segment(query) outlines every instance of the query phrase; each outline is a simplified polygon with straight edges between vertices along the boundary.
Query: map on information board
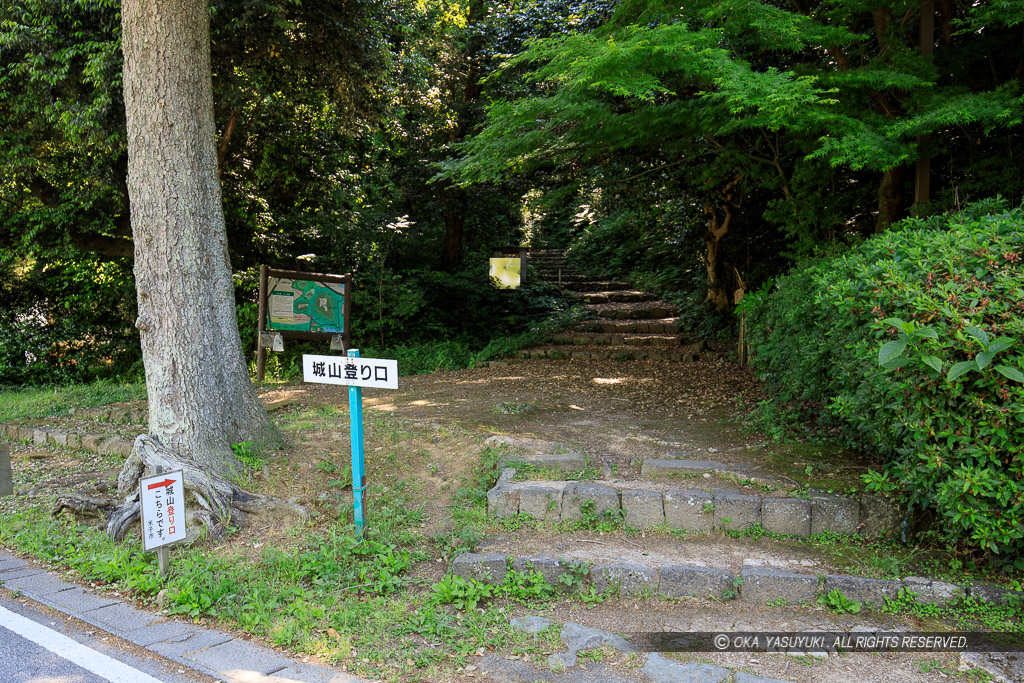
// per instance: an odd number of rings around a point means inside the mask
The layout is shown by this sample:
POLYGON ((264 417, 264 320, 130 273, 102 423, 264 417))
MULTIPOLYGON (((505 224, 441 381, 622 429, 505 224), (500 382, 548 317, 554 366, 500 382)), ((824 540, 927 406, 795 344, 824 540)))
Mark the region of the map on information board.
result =
POLYGON ((317 332, 343 334, 344 330, 345 285, 341 283, 323 283, 310 280, 271 278, 269 284, 268 308, 269 312, 267 330, 283 330, 307 332, 317 332))

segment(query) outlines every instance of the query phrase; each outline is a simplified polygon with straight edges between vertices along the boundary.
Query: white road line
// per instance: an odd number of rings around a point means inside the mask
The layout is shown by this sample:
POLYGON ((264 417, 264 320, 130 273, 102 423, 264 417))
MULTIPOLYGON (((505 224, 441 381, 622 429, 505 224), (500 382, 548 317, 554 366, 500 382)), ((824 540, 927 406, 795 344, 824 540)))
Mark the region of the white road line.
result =
POLYGON ((161 683, 159 680, 106 655, 96 651, 62 634, 0 606, 0 626, 9 630, 37 644, 80 667, 89 671, 113 683, 161 683))

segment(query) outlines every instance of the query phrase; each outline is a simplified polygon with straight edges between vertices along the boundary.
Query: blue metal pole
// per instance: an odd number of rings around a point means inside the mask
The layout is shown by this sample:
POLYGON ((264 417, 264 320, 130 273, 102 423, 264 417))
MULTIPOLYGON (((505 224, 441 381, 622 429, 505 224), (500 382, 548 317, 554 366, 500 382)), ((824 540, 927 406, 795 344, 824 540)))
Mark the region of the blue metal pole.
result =
MULTIPOLYGON (((364 494, 366 486, 366 480, 364 472, 364 450, 362 388, 357 386, 349 386, 350 417, 350 432, 352 467, 352 484, 354 499, 354 519, 357 538, 362 537, 364 526, 364 494)), ((347 353, 348 357, 359 358, 359 349, 350 349, 347 353)))

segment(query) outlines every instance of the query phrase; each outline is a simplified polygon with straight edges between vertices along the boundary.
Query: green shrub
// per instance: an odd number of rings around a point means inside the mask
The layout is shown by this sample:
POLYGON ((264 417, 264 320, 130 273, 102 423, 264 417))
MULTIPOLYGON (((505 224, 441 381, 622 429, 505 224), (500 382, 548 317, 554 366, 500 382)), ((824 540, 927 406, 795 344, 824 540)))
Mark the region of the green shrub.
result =
POLYGON ((886 458, 884 471, 866 476, 869 489, 894 495, 930 524, 932 535, 967 549, 979 549, 1018 559, 1024 546, 1024 482, 1021 446, 1024 441, 1024 342, 1024 210, 992 212, 990 203, 939 219, 909 219, 841 256, 815 264, 780 279, 776 290, 748 309, 755 366, 781 399, 817 402, 824 415, 842 423, 848 441, 886 458))

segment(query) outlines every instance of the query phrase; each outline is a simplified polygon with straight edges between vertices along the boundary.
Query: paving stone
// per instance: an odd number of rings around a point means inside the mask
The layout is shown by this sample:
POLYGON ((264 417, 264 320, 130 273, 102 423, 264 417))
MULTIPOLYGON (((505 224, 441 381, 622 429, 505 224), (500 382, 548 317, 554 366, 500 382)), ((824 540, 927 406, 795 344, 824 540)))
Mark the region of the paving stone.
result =
POLYGON ((511 627, 523 632, 533 634, 539 633, 550 626, 553 622, 549 619, 538 616, 528 616, 524 617, 516 617, 511 619, 510 624, 511 627))
MULTIPOLYGON (((474 661, 480 672, 486 672, 485 679, 497 683, 637 683, 635 678, 626 677, 618 673, 615 668, 603 664, 590 662, 584 667, 555 672, 551 670, 550 664, 557 663, 557 669, 564 669, 561 657, 549 658, 549 668, 539 661, 536 666, 520 660, 512 660, 496 655, 486 655, 474 661)), ((563 653, 571 663, 576 664, 576 657, 567 653, 563 653)))
POLYGON ((684 663, 664 657, 656 653, 650 653, 642 670, 654 683, 725 683, 730 680, 731 673, 729 669, 702 663, 684 663))
POLYGON ((781 599, 785 600, 787 604, 796 605, 816 602, 819 582, 817 577, 769 567, 744 567, 741 571, 742 584, 741 593, 742 598, 759 604, 763 604, 781 599))
POLYGON ((83 614, 106 606, 118 604, 117 600, 89 592, 77 586, 69 590, 60 591, 47 597, 47 601, 71 611, 83 614))
POLYGON ((860 533, 863 537, 871 539, 884 537, 895 532, 899 522, 899 511, 894 502, 887 498, 873 495, 863 494, 860 498, 860 504, 861 524, 860 533))
POLYGON ((100 445, 104 439, 103 435, 92 434, 81 436, 81 447, 86 450, 98 453, 100 445))
POLYGON ((658 591, 658 577, 655 571, 642 565, 624 562, 599 564, 591 568, 590 575, 595 589, 599 592, 618 589, 619 594, 632 596, 641 595, 655 595, 658 591))
POLYGON ((452 568, 453 573, 467 579, 475 579, 484 583, 502 583, 507 575, 507 564, 508 556, 502 553, 466 553, 455 558, 452 568))
POLYGON ((257 679, 258 683, 295 683, 299 681, 306 683, 365 683, 365 681, 353 675, 335 670, 327 667, 308 664, 297 664, 257 679))
POLYGON ((36 573, 10 579, 4 579, 4 587, 10 590, 16 590, 31 596, 48 596, 58 592, 75 588, 72 584, 62 581, 47 573, 40 571, 36 573))
POLYGON ((562 521, 576 521, 581 519, 581 505, 588 500, 594 501, 594 514, 601 514, 605 509, 620 510, 619 492, 609 487, 594 484, 579 482, 571 482, 564 488, 562 496, 560 517, 562 521))
POLYGON ((0 553, 0 572, 3 572, 23 568, 27 566, 27 563, 23 560, 19 558, 2 553, 0 553))
POLYGON ((811 502, 805 499, 793 498, 780 499, 776 498, 767 498, 762 500, 762 526, 767 531, 775 533, 803 536, 808 536, 811 532, 811 502))
POLYGON ((528 574, 531 570, 540 572, 548 584, 560 591, 568 591, 573 588, 559 580, 562 575, 569 572, 565 561, 544 553, 532 556, 515 558, 512 564, 513 570, 522 574, 528 574))
POLYGON ((87 617, 92 621, 98 621, 119 632, 123 633, 140 630, 154 623, 162 620, 162 618, 151 613, 135 609, 123 603, 119 602, 108 606, 89 611, 87 617))
POLYGON ((631 527, 638 529, 659 527, 665 523, 665 513, 662 494, 654 491, 638 490, 627 490, 621 492, 621 502, 625 515, 625 523, 631 527))
POLYGON ((1019 600, 1024 600, 1024 592, 1011 589, 992 582, 978 582, 971 585, 968 590, 968 593, 971 597, 998 605, 1007 605, 1013 597, 1019 600))
POLYGON ((834 590, 838 590, 849 600, 862 602, 876 608, 884 606, 886 597, 895 599, 902 585, 901 581, 875 579, 845 575, 836 575, 828 574, 823 590, 826 594, 834 590))
POLYGON ((665 516, 667 524, 670 528, 679 529, 695 532, 708 533, 712 531, 714 518, 713 511, 714 506, 713 495, 709 492, 697 490, 674 490, 666 492, 663 496, 665 516))
POLYGON ((548 666, 552 669, 557 670, 568 669, 576 666, 577 660, 577 655, 572 652, 567 653, 554 653, 548 657, 548 666))
POLYGON ((734 575, 727 571, 719 569, 682 565, 669 565, 659 569, 659 590, 661 594, 670 597, 676 597, 721 598, 724 591, 733 588, 734 575))
POLYGON ((819 494, 811 496, 811 531, 812 535, 828 532, 832 532, 844 534, 856 534, 860 523, 860 504, 858 500, 841 496, 819 494))
POLYGON ((147 648, 164 656, 173 658, 180 657, 233 640, 232 636, 220 632, 203 629, 194 629, 180 630, 161 641, 152 642, 147 648))
POLYGON ((487 511, 489 516, 497 518, 516 515, 519 511, 519 489, 515 487, 503 484, 493 487, 487 494, 487 511))
POLYGON ((966 595, 964 589, 957 585, 952 583, 921 577, 909 576, 902 579, 905 588, 915 593, 919 602, 929 604, 945 604, 958 600, 966 595))
POLYGON ((519 487, 519 513, 527 514, 538 520, 547 521, 558 521, 560 516, 561 498, 561 489, 550 486, 527 485, 519 487))
POLYGON ((733 678, 733 683, 793 683, 787 680, 762 677, 743 672, 737 672, 733 678))
POLYGON ((761 523, 761 499, 756 496, 742 494, 734 491, 718 489, 713 492, 714 504, 714 529, 719 530, 742 530, 761 523))
POLYGON ((565 622, 561 631, 561 639, 566 645, 571 653, 590 650, 601 647, 610 647, 620 652, 627 653, 634 652, 635 648, 630 643, 620 636, 598 629, 571 622, 565 622))
POLYGON ((33 567, 23 565, 23 566, 0 570, 0 583, 9 583, 14 580, 22 577, 43 574, 43 570, 33 567))
POLYGON ((163 620, 138 629, 128 631, 123 633, 123 638, 137 645, 146 647, 161 641, 182 640, 186 637, 198 632, 200 629, 171 620, 163 620))
POLYGON ((186 656, 187 660, 193 661, 210 670, 216 671, 226 678, 239 678, 239 674, 254 672, 265 675, 279 671, 287 667, 292 662, 273 651, 245 641, 235 639, 194 652, 186 656))
POLYGON ((641 476, 681 474, 690 474, 698 472, 710 471, 721 468, 727 468, 726 464, 718 461, 662 459, 645 459, 641 468, 641 476))

